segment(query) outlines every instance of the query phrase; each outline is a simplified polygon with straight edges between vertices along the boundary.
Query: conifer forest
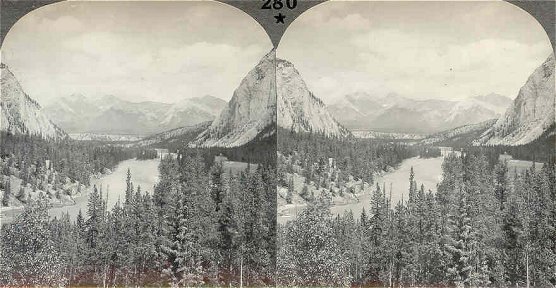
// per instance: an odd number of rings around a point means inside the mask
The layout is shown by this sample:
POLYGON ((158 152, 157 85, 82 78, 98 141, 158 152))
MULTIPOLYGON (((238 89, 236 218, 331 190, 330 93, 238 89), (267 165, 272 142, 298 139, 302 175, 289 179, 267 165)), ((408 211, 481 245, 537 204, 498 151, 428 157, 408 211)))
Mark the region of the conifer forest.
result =
POLYGON ((504 162, 491 166, 481 153, 470 153, 463 156, 449 156, 442 164, 443 177, 435 194, 413 179, 419 171, 411 171, 407 183, 409 198, 397 203, 390 203, 388 187, 377 185, 373 190, 368 209, 358 215, 348 212, 342 215, 333 215, 329 212, 330 194, 325 194, 309 202, 307 208, 300 213, 296 219, 278 227, 277 282, 286 286, 418 287, 517 287, 552 287, 556 282, 556 202, 554 162, 546 163, 542 169, 531 168, 519 174, 512 173, 504 162))
POLYGON ((252 0, 142 1, 0 0, 0 287, 175 287, 319 287, 556 288, 556 68, 554 28, 556 1, 403 1, 252 0))
POLYGON ((272 284, 275 267, 276 252, 275 189, 275 177, 271 166, 258 165, 239 172, 225 171, 219 162, 207 168, 200 151, 187 151, 176 156, 163 159, 159 165, 160 179, 152 193, 145 193, 142 187, 133 185, 133 174, 128 170, 125 195, 114 207, 107 207, 102 189, 94 187, 88 198, 87 209, 80 212, 74 221, 67 214, 57 219, 48 216, 49 201, 43 193, 36 199, 29 201, 24 210, 13 222, 2 226, 0 271, 2 285, 27 286, 195 286, 203 285, 210 286, 262 286, 272 284))

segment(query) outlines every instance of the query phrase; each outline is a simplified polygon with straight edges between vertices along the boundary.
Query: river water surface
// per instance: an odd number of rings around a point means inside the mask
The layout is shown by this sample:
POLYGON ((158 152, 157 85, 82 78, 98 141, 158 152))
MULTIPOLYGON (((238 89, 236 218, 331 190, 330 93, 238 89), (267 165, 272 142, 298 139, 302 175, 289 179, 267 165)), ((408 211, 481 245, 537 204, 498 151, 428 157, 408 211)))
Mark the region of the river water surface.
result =
MULTIPOLYGON (((124 201, 125 197, 127 172, 128 168, 130 169, 133 184, 136 189, 139 185, 143 192, 147 191, 152 194, 153 190, 153 186, 157 183, 159 174, 158 167, 161 159, 143 160, 130 159, 119 163, 112 173, 103 176, 99 178, 92 178, 91 185, 96 185, 100 190, 102 187, 103 198, 107 200, 107 206, 109 210, 116 204, 118 200, 124 201)), ((88 194, 86 194, 75 198, 76 204, 71 206, 57 207, 49 210, 50 216, 60 217, 63 213, 68 213, 73 221, 81 209, 83 214, 86 215, 88 194)))
MULTIPOLYGON (((371 187, 365 189, 362 194, 358 194, 358 202, 332 206, 330 209, 332 213, 342 215, 347 211, 351 210, 356 218, 360 216, 362 209, 369 211, 371 194, 377 182, 382 188, 385 183, 387 195, 389 195, 391 190, 391 201, 392 205, 396 205, 399 201, 408 199, 409 189, 409 177, 412 166, 415 174, 415 180, 419 188, 422 183, 425 187, 425 191, 431 190, 436 193, 436 185, 442 180, 442 167, 443 157, 431 158, 424 158, 415 157, 403 160, 397 168, 375 177, 375 184, 371 187)), ((303 204, 295 205, 290 204, 287 206, 279 208, 278 223, 285 223, 295 218, 298 213, 307 205, 303 204)))
MULTIPOLYGON (((442 167, 443 157, 431 158, 424 158, 414 157, 405 160, 395 169, 382 175, 375 177, 375 184, 378 183, 382 189, 384 183, 386 187, 386 196, 390 195, 391 190, 391 203, 393 206, 403 199, 407 201, 409 193, 409 177, 411 168, 413 167, 418 188, 423 184, 425 187, 425 191, 431 190, 436 193, 436 185, 442 180, 442 167)), ((351 210, 356 218, 360 216, 363 206, 368 213, 370 206, 370 201, 371 195, 370 190, 374 190, 374 186, 372 189, 367 189, 365 193, 359 196, 359 201, 356 203, 352 203, 344 205, 331 207, 332 214, 342 214, 346 211, 351 210)))

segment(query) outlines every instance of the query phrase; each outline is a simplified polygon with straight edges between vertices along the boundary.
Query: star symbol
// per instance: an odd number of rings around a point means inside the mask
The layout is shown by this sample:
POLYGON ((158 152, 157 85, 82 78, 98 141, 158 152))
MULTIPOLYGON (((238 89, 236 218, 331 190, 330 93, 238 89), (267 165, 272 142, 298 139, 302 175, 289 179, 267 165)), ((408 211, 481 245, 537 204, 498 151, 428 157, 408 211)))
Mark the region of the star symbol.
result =
POLYGON ((281 14, 280 12, 277 16, 274 16, 275 20, 276 18, 276 23, 283 23, 284 25, 284 19, 286 16, 281 14))

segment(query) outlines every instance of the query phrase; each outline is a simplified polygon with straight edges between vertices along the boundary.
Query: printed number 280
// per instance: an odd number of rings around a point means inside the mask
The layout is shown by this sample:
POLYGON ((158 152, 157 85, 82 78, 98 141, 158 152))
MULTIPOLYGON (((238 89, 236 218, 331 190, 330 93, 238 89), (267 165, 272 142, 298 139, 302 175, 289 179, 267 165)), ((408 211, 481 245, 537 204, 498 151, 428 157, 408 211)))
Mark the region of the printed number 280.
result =
MULTIPOLYGON (((284 4, 283 4, 282 0, 262 0, 265 1, 265 2, 261 8, 262 9, 272 9, 279 10, 283 8, 284 4)), ((294 9, 297 5, 297 0, 286 0, 286 7, 290 9, 294 9)))

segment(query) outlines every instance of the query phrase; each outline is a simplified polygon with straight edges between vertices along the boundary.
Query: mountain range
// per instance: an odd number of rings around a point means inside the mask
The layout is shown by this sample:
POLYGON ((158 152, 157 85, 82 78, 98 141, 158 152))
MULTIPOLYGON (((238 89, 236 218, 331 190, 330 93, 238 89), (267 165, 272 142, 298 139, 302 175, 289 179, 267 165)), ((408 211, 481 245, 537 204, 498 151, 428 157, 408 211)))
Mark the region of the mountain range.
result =
MULTIPOLYGON (((542 123, 541 128, 536 130, 511 126, 528 135, 529 139, 534 139, 540 135, 537 130, 545 131, 549 124, 554 123, 554 113, 545 107, 554 107, 553 72, 553 58, 549 58, 541 67, 535 71, 514 102, 510 98, 496 94, 481 95, 458 101, 434 100, 413 100, 393 94, 383 97, 373 97, 364 93, 349 94, 339 102, 327 108, 325 104, 307 88, 306 84, 292 63, 275 57, 274 51, 270 51, 248 74, 243 80, 228 105, 212 123, 190 146, 215 147, 230 147, 241 146, 259 137, 269 136, 276 131, 269 129, 273 124, 275 114, 277 126, 298 132, 312 132, 334 137, 348 137, 353 134, 339 123, 352 123, 351 127, 372 127, 377 130, 402 133, 430 134, 422 141, 423 144, 446 143, 469 145, 478 143, 478 138, 484 139, 489 137, 497 126, 504 126, 506 116, 500 119, 500 115, 512 115, 511 119, 525 119, 522 124, 528 127, 540 127, 529 123, 528 116, 520 116, 522 111, 528 115, 532 113, 522 107, 532 102, 546 106, 533 111, 538 111, 534 123, 542 123), (275 75, 276 82, 272 81, 275 75), (272 97, 276 92, 276 98, 272 97), (277 109, 277 115, 273 112, 277 109)), ((511 140, 506 145, 516 145, 511 140)))
POLYGON ((16 78, 6 65, 1 64, 1 92, 0 128, 5 131, 38 135, 48 139, 60 139, 68 137, 64 131, 88 133, 141 134, 159 134, 146 139, 143 144, 150 145, 160 142, 181 143, 194 147, 235 147, 266 139, 276 134, 276 126, 299 132, 317 133, 333 137, 351 137, 352 133, 345 128, 368 127, 372 129, 402 133, 433 134, 422 141, 429 144, 464 140, 475 145, 519 145, 531 142, 543 135, 554 135, 555 120, 554 63, 553 55, 532 73, 513 102, 507 97, 494 94, 474 97, 460 101, 430 100, 413 100, 393 94, 383 97, 377 97, 364 93, 349 94, 337 103, 328 107, 308 89, 306 84, 292 63, 277 58, 273 49, 245 76, 228 103, 215 97, 208 96, 186 99, 173 104, 154 102, 134 103, 110 96, 94 99, 77 95, 63 98, 43 109, 40 105, 25 93, 16 78), (61 127, 50 121, 49 114, 61 127))
POLYGON ((512 101, 509 97, 496 94, 491 94, 473 97, 460 101, 438 100, 434 99, 422 100, 411 99, 394 94, 390 94, 386 96, 377 96, 362 92, 349 94, 327 108, 338 121, 351 130, 369 130, 387 132, 429 134, 497 118, 501 116, 512 101))
POLYGON ((147 135, 162 132, 180 127, 193 125, 214 119, 227 103, 223 100, 210 96, 187 98, 172 104, 149 101, 141 102, 130 102, 111 95, 96 98, 79 95, 72 95, 61 98, 45 107, 44 112, 59 126, 69 133, 127 134, 132 135, 147 135))
POLYGON ((0 130, 20 134, 27 134, 40 136, 46 139, 58 140, 66 138, 67 134, 53 123, 43 112, 41 107, 37 102, 27 95, 14 75, 5 64, 0 64, 1 73, 0 88, 1 92, 0 105, 0 130))

